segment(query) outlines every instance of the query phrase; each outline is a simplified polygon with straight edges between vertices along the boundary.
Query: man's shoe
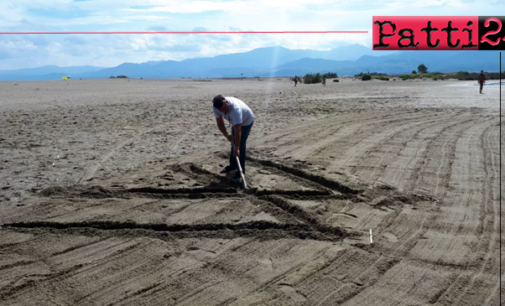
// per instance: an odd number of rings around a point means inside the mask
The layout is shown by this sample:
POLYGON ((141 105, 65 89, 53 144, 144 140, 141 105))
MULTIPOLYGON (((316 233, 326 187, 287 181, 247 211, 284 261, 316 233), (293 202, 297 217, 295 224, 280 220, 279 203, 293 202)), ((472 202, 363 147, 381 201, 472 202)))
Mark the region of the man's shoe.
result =
POLYGON ((230 167, 231 166, 227 166, 222 170, 219 172, 222 174, 228 173, 238 170, 230 167))

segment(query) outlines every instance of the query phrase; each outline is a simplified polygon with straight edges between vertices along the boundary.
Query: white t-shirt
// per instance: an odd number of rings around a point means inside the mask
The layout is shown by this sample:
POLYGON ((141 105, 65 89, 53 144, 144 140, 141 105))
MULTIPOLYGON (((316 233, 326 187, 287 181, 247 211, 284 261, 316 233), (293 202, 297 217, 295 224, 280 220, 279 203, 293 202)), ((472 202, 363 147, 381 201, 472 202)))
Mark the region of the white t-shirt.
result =
POLYGON ((232 97, 224 97, 229 103, 230 108, 227 114, 225 114, 214 107, 212 108, 216 118, 220 118, 222 117, 229 121, 233 125, 241 124, 243 126, 247 126, 253 123, 254 119, 253 113, 249 107, 242 101, 236 98, 232 97))

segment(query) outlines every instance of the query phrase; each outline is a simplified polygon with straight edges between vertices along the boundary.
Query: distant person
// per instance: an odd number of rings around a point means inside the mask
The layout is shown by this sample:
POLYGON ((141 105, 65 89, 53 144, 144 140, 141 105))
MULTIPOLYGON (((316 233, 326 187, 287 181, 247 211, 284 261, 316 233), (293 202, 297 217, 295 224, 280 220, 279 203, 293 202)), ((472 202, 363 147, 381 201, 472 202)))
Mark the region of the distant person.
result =
POLYGON ((241 175, 238 171, 238 165, 235 157, 238 156, 243 173, 245 176, 246 143, 254 122, 254 115, 250 108, 242 101, 233 97, 224 97, 221 95, 216 95, 213 100, 213 111, 216 119, 217 125, 222 134, 232 143, 232 147, 230 155, 229 164, 219 173, 229 173, 233 171, 237 171, 233 179, 240 179, 241 175), (223 117, 232 124, 231 135, 229 135, 224 124, 223 117), (233 144, 239 144, 239 147, 233 146, 233 144))
POLYGON ((296 76, 294 78, 294 82, 296 88, 298 81, 298 77, 296 76))
POLYGON ((483 72, 483 70, 481 70, 481 72, 478 77, 478 82, 480 86, 480 94, 482 94, 483 84, 484 86, 485 80, 485 76, 483 72))
POLYGON ((326 78, 323 78, 323 79, 322 83, 324 87, 326 84, 326 78))

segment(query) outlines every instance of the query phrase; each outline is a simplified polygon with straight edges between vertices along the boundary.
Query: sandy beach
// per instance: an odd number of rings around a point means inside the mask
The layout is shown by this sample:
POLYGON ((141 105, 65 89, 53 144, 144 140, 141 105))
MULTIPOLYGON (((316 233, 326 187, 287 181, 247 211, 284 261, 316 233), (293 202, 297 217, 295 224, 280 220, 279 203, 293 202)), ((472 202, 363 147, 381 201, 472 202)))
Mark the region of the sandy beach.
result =
POLYGON ((336 83, 293 86, 286 77, 257 80, 125 79, 0 82, 0 305, 496 305, 500 304, 500 168, 500 117, 499 87, 490 85, 480 95, 476 81, 364 81, 342 78, 336 83), (212 98, 218 94, 237 97, 247 103, 257 116, 248 141, 247 182, 252 189, 246 190, 219 172, 228 163, 229 144, 219 131, 212 113, 212 98))

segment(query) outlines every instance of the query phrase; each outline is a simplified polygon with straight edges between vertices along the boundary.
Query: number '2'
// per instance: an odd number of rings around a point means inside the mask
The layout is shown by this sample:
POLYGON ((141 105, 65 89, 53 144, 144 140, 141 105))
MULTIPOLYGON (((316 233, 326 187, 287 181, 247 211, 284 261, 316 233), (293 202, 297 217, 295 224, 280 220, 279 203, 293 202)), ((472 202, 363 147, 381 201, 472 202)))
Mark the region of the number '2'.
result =
POLYGON ((494 31, 491 31, 482 36, 480 43, 484 43, 484 42, 488 43, 493 46, 495 46, 499 44, 501 40, 505 41, 505 36, 501 39, 499 38, 495 41, 490 40, 487 36, 496 34, 500 32, 502 27, 502 23, 501 22, 498 18, 492 17, 485 20, 484 25, 487 29, 489 27, 491 22, 495 22, 498 24, 498 28, 494 31))

